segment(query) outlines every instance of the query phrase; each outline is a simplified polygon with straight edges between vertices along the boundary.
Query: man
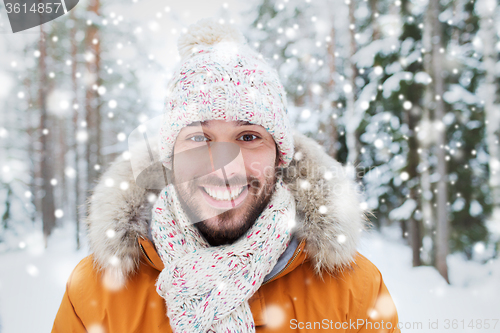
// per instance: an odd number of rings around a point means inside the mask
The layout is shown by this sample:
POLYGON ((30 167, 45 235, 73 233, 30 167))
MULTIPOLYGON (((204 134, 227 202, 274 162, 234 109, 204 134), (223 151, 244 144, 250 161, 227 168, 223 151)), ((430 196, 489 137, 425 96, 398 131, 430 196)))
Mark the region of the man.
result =
MULTIPOLYGON (((88 225, 92 253, 77 266, 71 275, 52 332, 272 332, 339 330, 345 332, 398 332, 396 309, 377 268, 355 250, 365 220, 353 182, 346 177, 339 163, 329 157, 317 143, 299 134, 292 134, 287 118, 285 93, 276 73, 247 45, 239 32, 233 28, 203 19, 191 28, 179 41, 179 50, 183 58, 171 81, 159 142, 159 159, 172 181, 160 191, 146 190, 133 175, 130 161, 119 158, 103 176, 91 198, 88 225), (109 177, 118 186, 109 186, 109 177)), ((132 158, 141 161, 149 160, 152 151, 133 152, 132 158)))

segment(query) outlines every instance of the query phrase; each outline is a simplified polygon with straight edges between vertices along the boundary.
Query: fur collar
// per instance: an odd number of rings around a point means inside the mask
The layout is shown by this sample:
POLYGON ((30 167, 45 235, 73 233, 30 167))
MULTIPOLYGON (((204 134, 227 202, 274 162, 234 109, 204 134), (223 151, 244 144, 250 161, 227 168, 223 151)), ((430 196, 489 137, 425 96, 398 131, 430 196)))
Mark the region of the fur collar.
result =
MULTIPOLYGON (((301 134, 294 133, 295 152, 294 159, 288 167, 283 170, 283 178, 293 193, 297 204, 297 214, 301 221, 296 227, 295 234, 299 241, 305 238, 306 244, 305 251, 311 259, 318 275, 324 270, 335 273, 349 266, 352 262, 360 234, 366 223, 366 217, 361 209, 358 195, 354 181, 347 177, 342 165, 326 154, 319 144, 301 134)), ((96 265, 101 269, 112 270, 122 278, 137 270, 141 255, 137 237, 147 238, 149 220, 151 216, 151 209, 159 190, 146 190, 136 185, 130 161, 118 157, 102 176, 89 200, 89 214, 86 221, 90 246, 96 265)), ((134 153, 134 161, 149 161, 148 151, 134 153)))

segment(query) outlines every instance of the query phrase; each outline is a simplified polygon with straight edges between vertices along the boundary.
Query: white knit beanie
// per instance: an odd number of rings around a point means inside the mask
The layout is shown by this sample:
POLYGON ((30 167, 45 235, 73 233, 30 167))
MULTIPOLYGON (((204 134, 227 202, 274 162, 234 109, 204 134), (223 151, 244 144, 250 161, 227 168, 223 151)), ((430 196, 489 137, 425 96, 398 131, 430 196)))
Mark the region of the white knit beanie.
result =
POLYGON ((287 105, 285 92, 276 71, 265 62, 262 57, 248 46, 242 34, 231 25, 221 24, 211 19, 203 19, 189 27, 188 31, 178 40, 178 49, 182 59, 169 84, 163 120, 160 132, 160 159, 164 166, 170 169, 174 145, 180 130, 191 123, 212 120, 245 121, 262 126, 273 136, 281 155, 282 166, 287 166, 293 157, 293 139, 287 114, 287 105))

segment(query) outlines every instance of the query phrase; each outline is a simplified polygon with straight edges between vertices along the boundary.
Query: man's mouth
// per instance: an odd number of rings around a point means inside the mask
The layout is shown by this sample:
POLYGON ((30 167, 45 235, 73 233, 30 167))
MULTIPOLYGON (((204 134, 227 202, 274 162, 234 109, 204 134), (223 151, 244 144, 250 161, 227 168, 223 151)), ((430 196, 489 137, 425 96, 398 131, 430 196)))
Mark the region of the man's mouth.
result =
POLYGON ((217 186, 199 186, 202 195, 207 203, 214 208, 219 209, 229 209, 234 208, 238 206, 244 201, 246 197, 249 192, 248 189, 249 185, 227 187, 217 186))
POLYGON ((229 187, 209 186, 200 186, 206 194, 212 198, 218 201, 228 201, 237 199, 241 194, 249 185, 244 185, 237 187, 229 187))

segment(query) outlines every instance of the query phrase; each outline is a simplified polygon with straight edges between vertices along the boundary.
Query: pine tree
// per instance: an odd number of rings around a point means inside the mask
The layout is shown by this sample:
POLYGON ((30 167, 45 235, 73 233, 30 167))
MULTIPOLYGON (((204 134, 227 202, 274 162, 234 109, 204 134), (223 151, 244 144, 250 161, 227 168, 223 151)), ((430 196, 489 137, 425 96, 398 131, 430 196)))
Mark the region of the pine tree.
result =
POLYGON ((46 35, 44 31, 43 24, 40 27, 40 51, 38 74, 39 72, 39 86, 38 84, 39 96, 38 105, 40 109, 40 127, 41 135, 40 139, 41 145, 41 149, 40 168, 43 182, 42 187, 42 198, 41 202, 42 208, 43 233, 44 235, 45 247, 47 247, 48 238, 55 226, 55 208, 53 190, 51 183, 52 178, 53 162, 51 154, 53 135, 50 130, 47 112, 46 98, 48 90, 47 87, 47 77, 46 58, 47 54, 46 35))
MULTIPOLYGON (((90 58, 83 42, 88 28, 88 20, 92 18, 100 33, 99 40, 90 39, 90 45, 100 44, 100 85, 87 87, 99 96, 98 113, 102 135, 98 145, 91 148, 101 151, 103 167, 126 149, 125 134, 135 128, 140 120, 136 109, 146 110, 148 101, 139 87, 136 71, 156 64, 144 52, 143 41, 137 40, 130 33, 126 19, 102 7, 101 17, 97 18, 84 7, 78 5, 70 14, 43 25, 43 42, 27 38, 23 49, 12 50, 23 63, 23 68, 11 72, 16 94, 9 93, 5 110, 13 110, 6 121, 1 121, 2 151, 8 146, 6 164, 23 165, 30 172, 25 172, 22 179, 14 179, 13 193, 9 198, 9 204, 19 201, 31 201, 36 204, 36 210, 26 202, 22 203, 29 215, 33 215, 34 224, 16 223, 9 224, 9 231, 21 239, 26 230, 21 231, 21 225, 25 228, 38 228, 41 221, 47 243, 52 229, 70 219, 76 219, 76 242, 78 248, 80 243, 80 223, 78 219, 84 215, 82 208, 87 192, 85 188, 88 162, 95 169, 95 161, 89 161, 85 158, 89 127, 85 124, 84 106, 87 78, 85 67, 90 58), (123 46, 137 52, 133 63, 123 63, 118 54, 123 46), (46 194, 52 191, 52 199, 46 194)), ((5 205, 5 198, 0 191, 0 199, 5 205)), ((17 215, 10 214, 10 219, 18 219, 17 215)))
POLYGON ((493 211, 491 218, 492 231, 498 243, 497 250, 500 250, 500 146, 499 142, 500 128, 500 110, 499 101, 497 97, 498 87, 498 78, 495 69, 498 62, 498 53, 493 49, 499 40, 495 24, 498 17, 498 8, 496 2, 489 0, 481 0, 476 2, 475 9, 479 16, 479 25, 480 29, 477 35, 481 39, 482 51, 482 63, 484 66, 485 76, 484 80, 478 89, 478 94, 484 102, 485 121, 486 131, 486 141, 489 158, 488 166, 489 170, 489 182, 491 194, 491 203, 493 211))

